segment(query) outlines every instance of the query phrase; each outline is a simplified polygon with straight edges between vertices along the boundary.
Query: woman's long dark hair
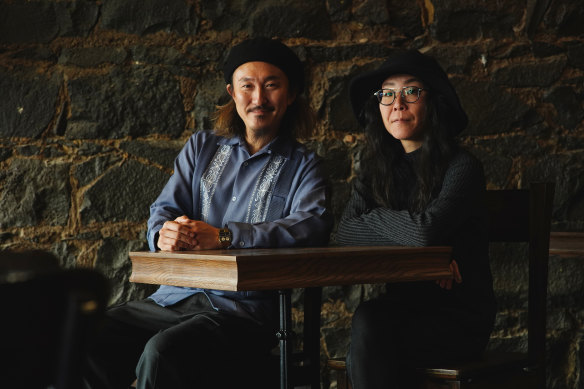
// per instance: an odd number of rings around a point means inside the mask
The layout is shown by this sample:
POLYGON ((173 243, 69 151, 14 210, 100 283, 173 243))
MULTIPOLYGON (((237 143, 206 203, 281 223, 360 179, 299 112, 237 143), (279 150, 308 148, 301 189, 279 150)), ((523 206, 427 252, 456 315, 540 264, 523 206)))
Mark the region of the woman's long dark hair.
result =
MULTIPOLYGON (((378 100, 372 96, 366 103, 363 108, 362 114, 365 121, 366 146, 362 164, 367 167, 361 174, 363 180, 372 190, 371 194, 375 202, 382 206, 394 209, 399 209, 404 200, 399 197, 403 192, 403 188, 399 188, 398 179, 396 172, 405 152, 400 141, 393 137, 386 129, 381 118, 378 100)), ((424 210, 430 201, 440 191, 447 167, 458 146, 447 125, 447 118, 443 117, 447 109, 444 109, 444 101, 440 95, 436 95, 429 91, 425 123, 426 129, 424 139, 414 166, 414 173, 416 177, 416 185, 414 191, 407 200, 408 204, 407 208, 410 212, 418 213, 424 210)))

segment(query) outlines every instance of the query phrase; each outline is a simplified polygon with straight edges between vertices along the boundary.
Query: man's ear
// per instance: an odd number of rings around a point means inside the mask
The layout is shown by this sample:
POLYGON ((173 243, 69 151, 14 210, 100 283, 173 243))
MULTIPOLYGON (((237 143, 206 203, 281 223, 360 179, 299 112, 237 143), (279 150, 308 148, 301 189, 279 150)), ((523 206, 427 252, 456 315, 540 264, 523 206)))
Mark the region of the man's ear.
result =
POLYGON ((233 88, 231 84, 227 84, 226 87, 226 89, 229 95, 233 98, 233 88))

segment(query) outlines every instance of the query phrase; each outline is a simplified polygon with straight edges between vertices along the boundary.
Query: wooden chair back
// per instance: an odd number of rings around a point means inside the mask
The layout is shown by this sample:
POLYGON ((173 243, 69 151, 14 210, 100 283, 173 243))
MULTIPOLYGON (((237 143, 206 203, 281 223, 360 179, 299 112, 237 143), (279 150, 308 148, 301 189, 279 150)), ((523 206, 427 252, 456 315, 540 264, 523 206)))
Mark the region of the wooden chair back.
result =
POLYGON ((554 192, 554 183, 531 183, 529 190, 493 190, 487 191, 487 206, 489 214, 489 242, 528 242, 529 279, 528 304, 528 366, 524 367, 537 373, 537 380, 545 386, 545 348, 546 336, 548 268, 551 218, 554 192))
POLYGON ((81 374, 87 344, 94 336, 94 331, 98 321, 106 307, 108 290, 107 281, 101 274, 89 269, 64 270, 59 267, 55 257, 47 253, 33 251, 20 253, 0 252, 0 297, 4 303, 2 319, 0 323, 1 342, 6 360, 2 361, 0 369, 2 373, 2 387, 17 388, 35 388, 76 389, 82 387, 81 374))
MULTIPOLYGON (((550 231, 554 189, 554 183, 532 183, 527 190, 488 190, 485 197, 489 220, 489 242, 523 242, 528 244, 529 277, 528 306, 528 353, 487 352, 482 360, 443 366, 439 366, 419 369, 420 377, 415 385, 424 389, 437 388, 443 389, 486 388, 531 388, 544 389, 546 382, 545 366, 546 354, 545 350, 546 336, 546 311, 550 231)), ((328 361, 328 367, 337 372, 338 389, 345 389, 350 386, 346 379, 346 368, 343 358, 328 361)))
POLYGON ((496 387, 500 389, 507 388, 545 388, 546 380, 545 362, 546 358, 545 346, 546 340, 546 314, 549 248, 551 219, 554 191, 554 183, 532 183, 528 190, 490 190, 486 192, 486 202, 489 218, 489 242, 522 242, 528 244, 528 266, 529 270, 528 287, 528 353, 492 351, 486 352, 482 360, 466 362, 450 365, 419 369, 422 379, 422 388, 483 388, 496 387))

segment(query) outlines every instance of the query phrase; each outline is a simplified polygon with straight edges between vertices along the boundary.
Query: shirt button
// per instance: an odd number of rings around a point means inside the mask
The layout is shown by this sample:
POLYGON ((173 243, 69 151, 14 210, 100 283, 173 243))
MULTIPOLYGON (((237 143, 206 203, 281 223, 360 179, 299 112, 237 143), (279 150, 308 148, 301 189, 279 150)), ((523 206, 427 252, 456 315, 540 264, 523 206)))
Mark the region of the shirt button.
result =
POLYGON ((246 167, 247 167, 249 163, 246 161, 242 164, 246 167))
POLYGON ((235 197, 237 196, 233 196, 232 199, 233 202, 235 202, 237 198, 235 197))
POLYGON ((244 247, 245 245, 246 244, 242 241, 239 242, 240 247, 244 247))

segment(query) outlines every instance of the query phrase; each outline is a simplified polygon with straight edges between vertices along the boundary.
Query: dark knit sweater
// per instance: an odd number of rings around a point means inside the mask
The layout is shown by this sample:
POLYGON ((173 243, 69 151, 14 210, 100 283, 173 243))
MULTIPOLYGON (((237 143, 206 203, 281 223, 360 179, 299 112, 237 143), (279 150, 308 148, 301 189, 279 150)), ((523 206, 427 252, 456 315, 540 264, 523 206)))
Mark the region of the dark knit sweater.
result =
POLYGON ((370 191, 360 179, 356 181, 351 198, 340 222, 336 237, 337 242, 344 245, 397 245, 418 246, 441 245, 453 246, 453 257, 458 263, 463 283, 454 285, 452 290, 441 289, 435 282, 420 282, 404 284, 388 284, 388 293, 401 296, 418 305, 438 306, 467 319, 472 327, 481 322, 480 333, 490 332, 495 310, 492 282, 488 256, 487 221, 484 203, 485 179, 481 163, 467 151, 460 150, 449 163, 441 188, 422 213, 411 213, 407 210, 408 202, 416 184, 412 166, 420 152, 405 154, 396 175, 399 179, 400 203, 396 210, 379 206, 372 198, 370 191))

